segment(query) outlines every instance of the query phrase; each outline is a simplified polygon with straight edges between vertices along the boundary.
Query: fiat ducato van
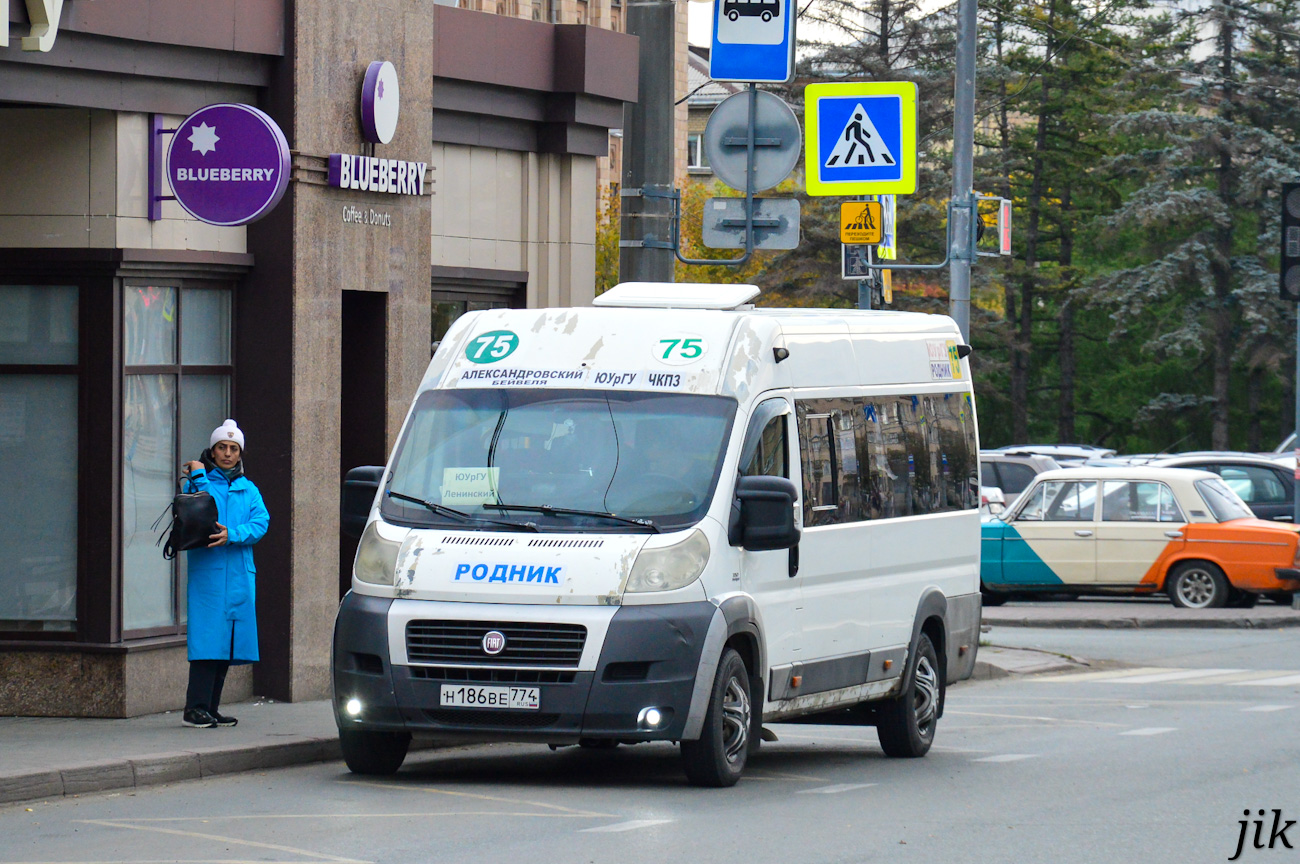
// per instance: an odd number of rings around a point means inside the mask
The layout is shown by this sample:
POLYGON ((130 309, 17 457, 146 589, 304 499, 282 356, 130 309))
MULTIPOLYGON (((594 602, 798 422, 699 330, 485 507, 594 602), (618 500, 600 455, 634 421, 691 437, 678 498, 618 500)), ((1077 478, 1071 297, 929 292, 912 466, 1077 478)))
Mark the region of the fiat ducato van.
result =
POLYGON ((354 773, 390 774, 401 766, 413 737, 609 747, 647 742, 675 742, 689 780, 705 787, 734 785, 772 722, 871 724, 889 756, 922 757, 934 739, 947 685, 973 673, 979 629, 979 448, 967 348, 949 317, 885 311, 753 308, 755 286, 625 283, 596 298, 594 307, 474 311, 458 319, 436 349, 386 466, 350 472, 343 516, 362 530, 350 589, 338 611, 332 653, 333 703, 345 760, 354 773))

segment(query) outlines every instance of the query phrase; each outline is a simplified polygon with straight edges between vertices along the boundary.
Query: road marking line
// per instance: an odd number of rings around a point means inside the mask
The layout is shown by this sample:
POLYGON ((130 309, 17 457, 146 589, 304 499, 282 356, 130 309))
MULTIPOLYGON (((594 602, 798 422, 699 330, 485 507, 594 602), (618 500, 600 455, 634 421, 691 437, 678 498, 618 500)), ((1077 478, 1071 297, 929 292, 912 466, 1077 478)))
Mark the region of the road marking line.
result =
POLYGON ((1282 677, 1265 678, 1236 683, 1230 686, 1288 686, 1300 684, 1300 674, 1289 674, 1282 677))
POLYGON ((1257 705, 1242 709, 1242 713, 1249 712, 1273 712, 1287 710, 1294 706, 1288 705, 1257 705))
POLYGON ((1177 727, 1148 727, 1125 731, 1118 734, 1128 736, 1151 736, 1163 734, 1174 731, 1178 731, 1177 727))
POLYGON ((579 833, 611 833, 624 832, 673 822, 673 819, 645 819, 641 820, 635 820, 603 826, 585 829, 581 829, 579 833))
POLYGON ((845 783, 811 789, 799 790, 798 794, 837 794, 843 792, 872 787, 879 784, 873 783, 845 783))
POLYGON ((1036 754, 1000 754, 992 756, 975 759, 971 761, 977 762, 998 763, 1020 761, 1034 758, 1038 758, 1036 754))
MULTIPOLYGON (((277 820, 417 818, 432 818, 474 816, 514 816, 561 819, 594 818, 584 813, 540 813, 523 811, 483 810, 477 811, 449 810, 445 811, 420 811, 389 813, 337 813, 329 812, 317 814, 252 814, 197 817, 163 817, 133 818, 125 820, 133 823, 202 822, 277 820)), ((11 864, 11 862, 0 862, 0 864, 11 864)))
POLYGON ((372 781, 346 780, 347 783, 376 787, 390 790, 413 791, 494 802, 537 807, 554 810, 573 815, 604 818, 617 818, 617 814, 611 814, 580 810, 547 803, 485 795, 481 794, 414 785, 377 783, 372 781))
POLYGON ((1123 684, 1141 684, 1172 682, 1191 683, 1185 679, 1209 677, 1220 675, 1234 675, 1249 671, 1244 669, 1182 669, 1153 674, 1126 677, 1115 679, 1112 683, 1123 684))
POLYGON ((1001 719, 1013 719, 1088 726, 1112 726, 1119 727, 1125 724, 1105 722, 1093 720, 1077 720, 1039 716, 1032 716, 1009 714, 946 710, 945 715, 953 715, 996 718, 1001 719))
MULTIPOLYGON (((749 777, 753 776, 756 779, 777 779, 816 782, 826 782, 829 778, 771 770, 769 768, 755 771, 747 771, 744 776, 749 777)), ((810 736, 782 736, 785 737, 812 737, 810 736)))
POLYGON ((91 824, 99 826, 134 830, 202 839, 291 853, 319 860, 334 862, 338 864, 371 864, 359 860, 320 853, 289 846, 234 838, 226 836, 140 825, 133 825, 128 823, 109 820, 73 820, 85 824, 91 824))

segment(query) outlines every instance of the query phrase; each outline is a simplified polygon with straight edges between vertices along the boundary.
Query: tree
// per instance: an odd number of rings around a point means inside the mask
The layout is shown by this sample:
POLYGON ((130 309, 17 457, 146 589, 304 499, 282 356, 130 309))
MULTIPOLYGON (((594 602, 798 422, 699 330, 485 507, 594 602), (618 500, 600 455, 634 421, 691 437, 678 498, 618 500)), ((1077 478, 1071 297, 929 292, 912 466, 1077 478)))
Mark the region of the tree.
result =
POLYGON ((1295 141, 1300 102, 1295 66, 1300 54, 1300 36, 1294 25, 1295 0, 1213 0, 1178 12, 1172 20, 1183 37, 1182 54, 1173 65, 1182 84, 1164 104, 1124 114, 1113 127, 1121 135, 1135 136, 1144 146, 1115 161, 1137 185, 1112 223, 1116 228, 1133 230, 1153 254, 1148 261, 1113 272, 1094 281, 1099 301, 1107 305, 1115 323, 1114 340, 1134 331, 1150 330, 1144 350, 1159 357, 1192 359, 1192 375, 1149 400, 1146 415, 1185 421, 1187 408, 1209 408, 1209 445, 1219 450, 1230 447, 1235 364, 1247 368, 1248 385, 1258 402, 1262 370, 1278 367, 1278 351, 1259 351, 1261 342, 1281 344, 1281 326, 1288 316, 1275 296, 1276 218, 1276 192, 1281 182, 1300 175, 1300 156, 1295 141), (1208 377, 1208 394, 1199 391, 1198 382, 1208 377))

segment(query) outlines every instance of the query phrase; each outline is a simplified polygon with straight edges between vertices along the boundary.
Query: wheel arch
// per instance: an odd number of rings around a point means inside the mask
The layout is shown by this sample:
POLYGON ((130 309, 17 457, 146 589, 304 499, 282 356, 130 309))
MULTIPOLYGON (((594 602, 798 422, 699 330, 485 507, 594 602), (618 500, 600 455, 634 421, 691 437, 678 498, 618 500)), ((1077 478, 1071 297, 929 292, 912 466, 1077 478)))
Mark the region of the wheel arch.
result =
POLYGON ((723 653, 729 647, 735 649, 745 663, 750 678, 751 688, 750 698, 759 706, 754 715, 761 718, 761 708, 765 694, 766 658, 759 610, 754 598, 747 594, 738 593, 716 600, 717 606, 704 641, 686 722, 682 735, 682 740, 695 740, 700 737, 717 669, 723 653))
MULTIPOLYGON (((923 593, 918 603, 911 640, 908 647, 908 659, 916 652, 920 637, 923 633, 929 638, 935 650, 936 657, 941 667, 938 671, 941 682, 946 682, 947 674, 947 644, 948 640, 947 621, 948 602, 946 597, 938 588, 930 588, 923 593)), ((905 668, 909 671, 902 682, 901 693, 909 692, 912 685, 912 665, 909 661, 905 668)), ((946 687, 942 687, 937 719, 942 717, 946 695, 946 687)))

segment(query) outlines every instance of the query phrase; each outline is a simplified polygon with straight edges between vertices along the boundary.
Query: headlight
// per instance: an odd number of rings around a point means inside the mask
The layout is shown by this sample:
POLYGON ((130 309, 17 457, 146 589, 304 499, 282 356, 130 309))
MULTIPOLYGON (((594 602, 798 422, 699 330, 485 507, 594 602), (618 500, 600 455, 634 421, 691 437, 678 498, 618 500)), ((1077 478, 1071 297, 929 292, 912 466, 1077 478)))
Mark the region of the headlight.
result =
POLYGON ((635 593, 674 590, 688 585, 700 576, 709 558, 710 548, 706 536, 696 528, 686 539, 672 546, 642 550, 636 557, 625 591, 635 593))
POLYGON ((390 586, 394 585, 396 561, 400 547, 399 543, 381 538, 376 528, 377 522, 371 522, 365 530, 358 547, 354 564, 354 574, 358 580, 370 584, 390 586))

